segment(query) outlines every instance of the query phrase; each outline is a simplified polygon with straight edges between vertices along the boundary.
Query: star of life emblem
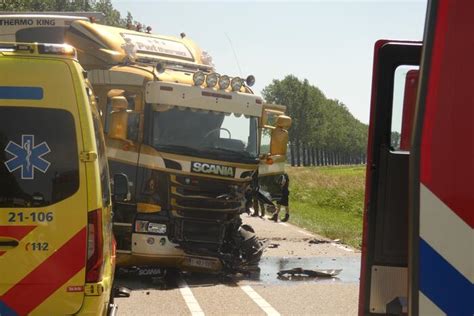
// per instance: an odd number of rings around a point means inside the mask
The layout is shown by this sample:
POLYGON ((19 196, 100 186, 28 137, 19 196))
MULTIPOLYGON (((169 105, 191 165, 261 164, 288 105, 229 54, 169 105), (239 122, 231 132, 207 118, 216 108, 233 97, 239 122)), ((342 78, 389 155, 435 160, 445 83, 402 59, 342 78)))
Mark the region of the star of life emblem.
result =
POLYGON ((42 157, 51 151, 47 143, 44 141, 37 145, 35 145, 35 135, 22 135, 22 141, 21 145, 10 140, 4 151, 14 156, 4 163, 9 172, 11 173, 19 169, 21 170, 21 179, 30 180, 34 179, 35 173, 35 169, 45 174, 51 163, 42 157))

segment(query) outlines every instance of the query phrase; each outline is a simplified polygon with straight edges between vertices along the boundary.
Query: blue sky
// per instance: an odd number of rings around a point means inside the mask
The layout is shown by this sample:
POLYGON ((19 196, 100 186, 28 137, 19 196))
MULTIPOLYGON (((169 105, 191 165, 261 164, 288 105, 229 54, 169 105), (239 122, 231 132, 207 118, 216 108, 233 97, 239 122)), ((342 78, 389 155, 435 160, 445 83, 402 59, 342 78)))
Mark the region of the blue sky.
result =
POLYGON ((421 40, 423 35, 424 22, 426 10, 426 0, 400 1, 309 1, 302 2, 238 1, 152 1, 112 0, 113 5, 124 17, 129 10, 135 19, 151 26, 153 33, 179 36, 179 32, 184 32, 212 56, 217 72, 232 76, 253 74, 256 78, 254 89, 257 94, 274 79, 282 79, 285 75, 293 74, 302 79, 306 78, 312 84, 320 88, 327 97, 339 99, 348 107, 353 115, 363 122, 368 124, 373 50, 374 41, 381 38, 392 39, 421 40), (234 47, 242 73, 240 72, 230 44, 229 39, 234 47))

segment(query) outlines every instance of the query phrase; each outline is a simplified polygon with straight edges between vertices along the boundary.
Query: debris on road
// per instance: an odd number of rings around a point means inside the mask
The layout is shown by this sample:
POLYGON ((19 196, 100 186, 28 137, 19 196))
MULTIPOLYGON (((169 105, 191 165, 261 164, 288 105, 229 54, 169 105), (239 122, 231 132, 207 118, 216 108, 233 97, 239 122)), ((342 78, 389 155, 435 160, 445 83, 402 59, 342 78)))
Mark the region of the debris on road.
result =
POLYGON ((310 278, 315 278, 319 277, 324 278, 332 278, 337 276, 343 269, 304 269, 300 267, 291 269, 285 270, 281 270, 277 273, 279 279, 286 280, 300 280, 310 278))
POLYGON ((310 241, 309 239, 309 244, 320 244, 331 243, 331 241, 330 240, 318 239, 311 239, 310 241))
POLYGON ((281 244, 275 243, 271 243, 267 245, 267 248, 278 248, 280 245, 281 244))

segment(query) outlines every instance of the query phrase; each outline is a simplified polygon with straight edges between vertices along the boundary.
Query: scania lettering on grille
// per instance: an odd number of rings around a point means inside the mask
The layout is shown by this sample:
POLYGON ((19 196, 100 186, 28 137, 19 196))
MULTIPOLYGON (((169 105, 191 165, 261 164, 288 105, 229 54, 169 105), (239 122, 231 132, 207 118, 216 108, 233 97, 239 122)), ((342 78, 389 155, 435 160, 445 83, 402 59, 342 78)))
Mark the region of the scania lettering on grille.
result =
POLYGON ((233 167, 214 164, 198 162, 192 162, 191 165, 191 171, 195 173, 211 174, 216 175, 228 177, 234 177, 235 172, 235 168, 233 167))

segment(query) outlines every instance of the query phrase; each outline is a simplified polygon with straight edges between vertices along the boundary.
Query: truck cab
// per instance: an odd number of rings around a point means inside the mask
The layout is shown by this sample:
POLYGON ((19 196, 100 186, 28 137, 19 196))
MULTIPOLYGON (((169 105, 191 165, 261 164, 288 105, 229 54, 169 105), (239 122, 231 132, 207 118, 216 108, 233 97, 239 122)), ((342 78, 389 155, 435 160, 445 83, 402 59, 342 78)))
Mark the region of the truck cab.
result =
POLYGON ((265 120, 266 107, 261 98, 253 94, 250 87, 254 79, 251 75, 246 79, 217 74, 206 55, 189 39, 160 36, 77 21, 71 27, 67 40, 80 49, 79 58, 88 71, 92 83, 99 96, 99 103, 104 115, 108 152, 112 173, 126 175, 130 186, 130 194, 116 204, 114 227, 118 241, 119 265, 139 265, 143 264, 178 267, 189 270, 219 271, 223 269, 255 269, 263 250, 253 231, 241 223, 240 216, 245 210, 247 196, 262 159, 265 164, 270 156, 284 162, 287 138, 275 137, 273 143, 273 153, 261 157, 258 151, 263 128, 272 128, 283 134, 292 122, 280 109, 277 126, 267 126, 265 120))
POLYGON ((291 119, 284 115, 284 106, 264 104, 263 100, 252 92, 253 76, 243 78, 216 73, 212 59, 191 40, 184 35, 180 38, 145 33, 93 23, 82 19, 72 21, 64 34, 64 40, 77 49, 79 61, 85 69, 96 93, 107 142, 107 154, 114 183, 114 231, 117 242, 117 264, 122 266, 147 265, 180 268, 190 270, 208 271, 256 269, 263 250, 262 245, 251 228, 243 224, 239 214, 244 213, 259 170, 261 175, 282 172, 286 158, 287 130, 291 124, 291 119), (260 153, 261 139, 265 129, 273 136, 269 152, 260 153))

